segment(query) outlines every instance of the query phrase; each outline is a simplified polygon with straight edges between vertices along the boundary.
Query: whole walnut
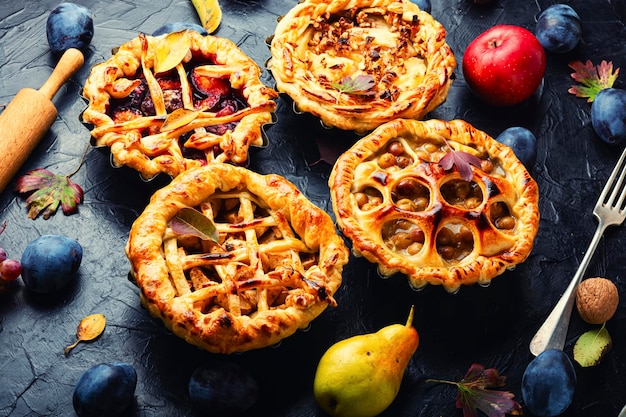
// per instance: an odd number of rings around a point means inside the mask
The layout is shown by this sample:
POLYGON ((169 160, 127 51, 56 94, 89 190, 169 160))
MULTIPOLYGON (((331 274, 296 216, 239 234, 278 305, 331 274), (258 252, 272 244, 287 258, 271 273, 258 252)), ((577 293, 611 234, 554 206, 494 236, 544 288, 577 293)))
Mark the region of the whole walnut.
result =
POLYGON ((576 306, 579 314, 584 321, 590 324, 602 324, 612 318, 616 311, 619 303, 619 296, 617 288, 611 280, 600 277, 584 279, 578 286, 576 292, 576 306))

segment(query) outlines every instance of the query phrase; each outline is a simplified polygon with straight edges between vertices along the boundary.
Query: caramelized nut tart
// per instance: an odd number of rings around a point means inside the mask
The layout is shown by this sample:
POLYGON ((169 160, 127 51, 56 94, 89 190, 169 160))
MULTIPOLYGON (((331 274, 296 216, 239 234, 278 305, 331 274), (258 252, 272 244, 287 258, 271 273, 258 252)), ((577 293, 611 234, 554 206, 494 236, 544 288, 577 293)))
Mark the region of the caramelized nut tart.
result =
POLYGON ((353 242, 353 253, 377 264, 381 275, 389 276, 399 272, 407 275, 411 286, 417 290, 428 284, 441 285, 450 292, 457 291, 461 286, 476 283, 485 285, 509 268, 524 261, 531 252, 539 223, 538 186, 511 149, 462 120, 445 121, 437 120, 422 121, 399 119, 382 125, 369 135, 362 138, 338 158, 329 178, 333 208, 342 232, 353 242), (474 155, 476 166, 466 163, 464 167, 472 170, 468 175, 462 175, 457 164, 445 169, 442 159, 451 153, 474 155))
POLYGON ((120 46, 111 58, 92 67, 82 93, 88 104, 81 117, 83 122, 90 126, 93 146, 110 147, 114 166, 126 165, 136 170, 147 180, 161 173, 174 177, 189 168, 205 165, 210 161, 228 162, 243 166, 247 162, 249 146, 262 146, 265 140, 262 130, 264 125, 272 123, 277 93, 260 82, 260 68, 231 41, 213 36, 203 36, 194 31, 189 30, 155 37, 141 34, 136 38, 120 46))
POLYGON ((398 118, 420 119, 445 101, 452 81, 456 62, 453 52, 446 42, 446 31, 440 23, 409 0, 303 0, 280 19, 270 43, 271 57, 267 64, 276 82, 276 89, 290 96, 299 111, 310 113, 320 118, 324 125, 361 132, 368 132, 385 122, 398 118))
POLYGON ((150 202, 132 226, 126 250, 141 295, 142 303, 174 333, 188 342, 211 352, 229 354, 273 345, 306 326, 330 305, 336 305, 333 296, 342 283, 342 267, 347 263, 349 253, 330 216, 310 202, 294 185, 279 175, 260 175, 244 168, 217 162, 185 171, 153 195, 150 202), (183 210, 196 210, 212 221, 219 236, 217 241, 177 231, 172 222, 183 210))

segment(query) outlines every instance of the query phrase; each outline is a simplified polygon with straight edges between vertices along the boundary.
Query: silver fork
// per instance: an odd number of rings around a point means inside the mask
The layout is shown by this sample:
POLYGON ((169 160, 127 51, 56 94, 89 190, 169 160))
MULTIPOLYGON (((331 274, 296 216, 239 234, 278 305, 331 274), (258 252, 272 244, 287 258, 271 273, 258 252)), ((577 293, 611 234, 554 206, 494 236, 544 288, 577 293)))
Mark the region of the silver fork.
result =
POLYGON ((626 212, 624 208, 624 203, 626 196, 624 181, 626 177, 626 147, 609 178, 593 210, 593 214, 599 222, 596 231, 586 252, 572 280, 552 311, 531 341, 530 346, 531 353, 536 356, 548 349, 557 349, 562 350, 564 347, 573 306, 575 299, 575 291, 586 270, 605 229, 612 225, 620 225, 626 219, 626 212))

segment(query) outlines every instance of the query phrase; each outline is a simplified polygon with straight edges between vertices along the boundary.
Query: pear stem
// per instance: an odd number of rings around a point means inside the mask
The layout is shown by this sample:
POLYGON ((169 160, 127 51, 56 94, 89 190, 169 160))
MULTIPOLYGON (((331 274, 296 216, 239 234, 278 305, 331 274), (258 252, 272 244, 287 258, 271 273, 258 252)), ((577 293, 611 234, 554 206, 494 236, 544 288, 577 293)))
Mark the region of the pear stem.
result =
POLYGON ((406 327, 412 327, 413 320, 414 314, 414 305, 412 305, 410 310, 408 318, 406 323, 406 327))

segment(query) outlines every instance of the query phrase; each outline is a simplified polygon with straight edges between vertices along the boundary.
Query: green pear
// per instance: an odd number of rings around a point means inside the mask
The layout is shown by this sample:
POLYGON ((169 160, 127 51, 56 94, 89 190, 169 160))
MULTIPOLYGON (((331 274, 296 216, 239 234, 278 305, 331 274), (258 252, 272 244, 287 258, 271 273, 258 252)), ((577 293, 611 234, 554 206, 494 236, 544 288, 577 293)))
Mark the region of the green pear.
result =
POLYGON ((385 410, 396 398, 406 367, 419 344, 419 335, 412 325, 414 308, 412 306, 406 325, 398 324, 389 325, 374 333, 359 335, 342 340, 334 344, 323 354, 316 371, 313 387, 315 400, 324 411, 334 417, 373 417, 385 410))

